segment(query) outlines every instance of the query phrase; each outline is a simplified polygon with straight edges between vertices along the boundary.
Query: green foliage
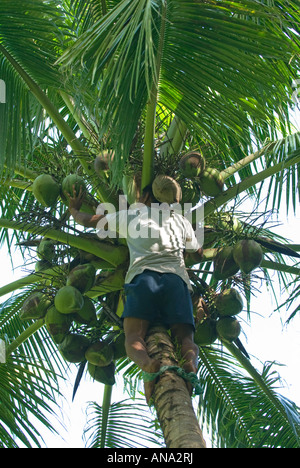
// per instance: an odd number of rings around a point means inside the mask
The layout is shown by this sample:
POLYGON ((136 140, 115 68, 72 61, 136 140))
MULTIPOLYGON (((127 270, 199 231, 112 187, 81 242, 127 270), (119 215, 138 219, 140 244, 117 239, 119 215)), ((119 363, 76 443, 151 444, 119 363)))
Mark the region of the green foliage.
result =
POLYGON ((154 420, 152 415, 150 414, 148 406, 139 399, 134 401, 130 400, 126 400, 114 403, 110 406, 107 418, 107 427, 104 438, 101 429, 104 425, 103 418, 103 408, 99 405, 95 403, 91 403, 87 410, 88 417, 85 432, 85 437, 88 448, 148 448, 150 443, 152 447, 160 447, 161 434, 157 433, 155 438, 154 420), (134 436, 132 431, 134 426, 134 436))
POLYGON ((277 447, 294 448, 299 447, 299 430, 300 424, 299 409, 293 403, 276 392, 280 377, 273 368, 275 363, 265 363, 261 377, 276 401, 268 395, 255 380, 249 378, 242 366, 231 355, 219 348, 201 348, 200 353, 200 376, 204 385, 204 392, 199 403, 199 410, 202 421, 206 423, 211 430, 213 444, 219 447, 234 448, 273 448, 277 447))

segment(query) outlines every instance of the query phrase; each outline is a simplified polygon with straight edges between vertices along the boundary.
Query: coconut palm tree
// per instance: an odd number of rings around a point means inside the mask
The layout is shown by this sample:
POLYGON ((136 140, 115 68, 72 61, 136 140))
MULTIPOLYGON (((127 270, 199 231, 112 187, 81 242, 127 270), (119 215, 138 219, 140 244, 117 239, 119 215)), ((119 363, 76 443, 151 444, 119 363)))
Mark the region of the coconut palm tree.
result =
MULTIPOLYGON (((200 350, 199 377, 204 388, 196 417, 183 377, 170 369, 161 376, 154 393, 154 405, 167 447, 205 447, 198 420, 212 428, 214 443, 220 447, 295 447, 299 445, 299 414, 296 405, 276 392, 278 378, 267 364, 261 374, 254 368, 238 337, 222 333, 218 324, 221 320, 216 304, 221 293, 234 287, 244 296, 250 321, 251 293, 255 277, 260 274, 268 282, 270 271, 276 271, 281 285, 289 289, 291 305, 297 299, 299 246, 292 245, 269 230, 265 213, 280 209, 284 189, 287 205, 296 210, 299 196, 298 173, 300 158, 300 136, 291 125, 290 112, 295 106, 295 84, 299 71, 299 1, 241 1, 65 0, 2 0, 0 7, 0 83, 5 85, 5 99, 0 102, 1 242, 12 256, 12 246, 17 245, 23 254, 28 276, 0 288, 1 296, 14 294, 0 306, 0 337, 6 344, 6 362, 0 365, 0 441, 2 447, 40 446, 41 439, 32 419, 36 418, 47 427, 60 388, 59 383, 69 366, 78 366, 76 388, 88 369, 84 355, 72 364, 66 362, 63 345, 49 326, 49 309, 33 319, 21 319, 20 310, 28 309, 28 298, 46 297, 52 305, 59 290, 65 286, 70 272, 79 265, 92 264, 97 272, 95 283, 83 294, 92 302, 98 320, 86 321, 72 315, 67 335, 81 335, 91 343, 102 340, 114 350, 113 359, 98 378, 97 368, 89 366, 90 378, 103 381, 105 388, 103 405, 92 405, 88 428, 90 445, 96 447, 117 447, 132 446, 130 428, 123 421, 134 416, 137 430, 146 445, 155 432, 141 426, 135 416, 145 410, 138 405, 128 407, 128 403, 111 404, 111 392, 115 373, 123 372, 132 389, 141 378, 140 371, 121 354, 117 354, 116 340, 122 340, 121 312, 128 251, 124 239, 99 239, 93 231, 80 228, 70 218, 62 182, 72 173, 87 187, 82 210, 92 214, 100 203, 118 204, 118 195, 125 194, 131 204, 142 188, 153 182, 157 174, 164 174, 180 181, 185 201, 204 203, 204 258, 189 256, 187 262, 195 297, 204 297, 206 306, 194 309, 198 328, 210 322, 214 336, 207 341, 198 335, 200 350), (222 249, 235 247, 241 241, 253 241, 263 256, 251 273, 241 266, 233 274, 216 276, 216 259, 222 249), (208 172, 187 173, 182 161, 192 152, 203 155, 208 172), (263 188, 268 183, 268 196, 261 216, 255 211, 248 216, 242 210, 243 197, 254 200, 261 210, 263 188), (36 182, 40 175, 51 176, 51 190, 43 195, 41 189, 48 184, 36 182), (40 247, 45 239, 52 241, 49 256, 40 247), (216 176, 219 182, 210 192, 216 176)), ((159 326, 152 329, 148 337, 149 353, 158 355, 164 365, 178 368, 181 359, 166 330, 159 326)))

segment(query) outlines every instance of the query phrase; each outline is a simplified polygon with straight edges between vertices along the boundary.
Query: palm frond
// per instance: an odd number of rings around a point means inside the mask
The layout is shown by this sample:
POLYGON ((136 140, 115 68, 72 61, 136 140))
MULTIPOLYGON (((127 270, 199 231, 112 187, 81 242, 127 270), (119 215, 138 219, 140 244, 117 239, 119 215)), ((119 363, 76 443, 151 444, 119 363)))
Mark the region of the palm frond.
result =
POLYGON ((0 378, 1 382, 0 393, 0 445, 4 448, 16 448, 24 446, 28 448, 36 447, 40 447, 43 440, 40 433, 35 424, 34 419, 43 425, 47 429, 53 432, 54 428, 47 417, 55 416, 54 408, 59 391, 57 385, 57 376, 52 372, 43 364, 33 358, 29 359, 19 354, 10 357, 5 364, 0 364, 0 378))
POLYGON ((137 399, 136 401, 126 400, 113 403, 110 407, 109 411, 108 422, 105 440, 105 447, 101 446, 101 432, 103 412, 102 407, 95 403, 90 403, 87 412, 88 417, 87 426, 85 430, 85 434, 86 442, 89 448, 149 448, 149 444, 153 447, 159 447, 160 445, 158 436, 155 436, 154 423, 153 417, 149 412, 148 406, 137 399), (134 426, 134 436, 132 431, 134 426))
MULTIPOLYGON (((251 149, 254 139, 261 144, 270 134, 270 125, 275 129, 278 118, 282 128, 286 125, 292 92, 291 78, 295 73, 296 51, 299 45, 297 26, 297 2, 292 2, 288 12, 283 11, 284 3, 237 2, 215 4, 173 0, 167 4, 167 27, 163 50, 163 57, 159 87, 159 101, 167 108, 174 112, 192 129, 196 130, 203 142, 213 143, 214 151, 236 157, 234 146, 243 147, 244 151, 251 149)), ((104 116, 101 121, 102 135, 109 131, 110 143, 118 152, 113 164, 120 164, 121 158, 126 161, 137 123, 142 115, 153 82, 157 81, 156 60, 160 18, 163 2, 124 0, 115 4, 105 17, 99 19, 61 57, 64 66, 84 65, 84 69, 89 70, 92 80, 98 84, 99 94, 99 114, 104 116)))
POLYGON ((261 376, 268 389, 268 393, 262 390, 245 372, 233 357, 223 350, 214 348, 200 348, 200 376, 204 385, 204 393, 199 405, 199 409, 202 422, 206 422, 207 426, 212 429, 213 441, 218 447, 237 448, 252 448, 299 447, 299 438, 300 422, 299 409, 291 402, 275 391, 278 386, 278 374, 273 371, 273 364, 266 363, 261 376), (275 406, 273 398, 279 403, 275 406), (278 407, 282 407, 282 411, 278 411, 278 407))

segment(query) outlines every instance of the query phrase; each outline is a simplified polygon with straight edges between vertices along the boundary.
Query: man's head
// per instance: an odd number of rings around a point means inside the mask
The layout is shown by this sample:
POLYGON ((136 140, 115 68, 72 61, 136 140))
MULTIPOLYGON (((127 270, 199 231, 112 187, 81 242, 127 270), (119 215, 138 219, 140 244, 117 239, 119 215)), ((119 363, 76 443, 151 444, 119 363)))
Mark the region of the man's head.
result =
POLYGON ((151 206, 152 203, 159 203, 158 201, 153 194, 152 187, 151 183, 150 185, 148 185, 143 189, 142 194, 139 200, 140 203, 142 203, 147 206, 151 206))

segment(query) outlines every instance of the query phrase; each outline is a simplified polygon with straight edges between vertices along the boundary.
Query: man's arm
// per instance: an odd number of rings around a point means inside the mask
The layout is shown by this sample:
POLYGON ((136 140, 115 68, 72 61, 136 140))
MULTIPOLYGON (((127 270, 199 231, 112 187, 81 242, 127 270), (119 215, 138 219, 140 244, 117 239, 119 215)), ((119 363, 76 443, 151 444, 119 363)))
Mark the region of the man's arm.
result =
POLYGON ((81 186, 78 196, 76 194, 75 188, 73 185, 73 197, 68 193, 69 203, 69 210, 72 216, 77 223, 86 227, 91 228, 96 228, 98 223, 105 216, 101 215, 91 215, 80 211, 83 201, 84 194, 81 186))

